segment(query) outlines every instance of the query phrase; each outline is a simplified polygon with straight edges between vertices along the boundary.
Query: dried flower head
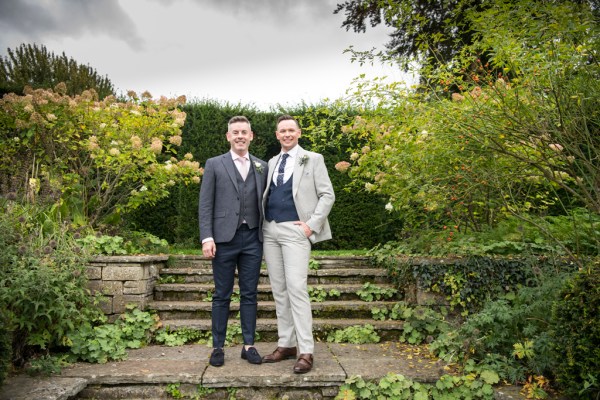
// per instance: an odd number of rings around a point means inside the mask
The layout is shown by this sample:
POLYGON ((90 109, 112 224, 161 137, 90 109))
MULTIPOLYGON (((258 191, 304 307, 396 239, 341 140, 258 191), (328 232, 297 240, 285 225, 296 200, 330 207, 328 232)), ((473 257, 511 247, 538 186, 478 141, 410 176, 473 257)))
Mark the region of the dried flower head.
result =
POLYGON ((131 144, 133 149, 137 150, 141 149, 142 145, 142 141, 137 135, 133 135, 130 139, 131 144))
POLYGON ((349 169, 351 165, 349 162, 345 161, 341 161, 336 164, 335 165, 335 169, 340 172, 345 172, 349 169))
POLYGON ((179 146, 181 145, 182 141, 182 137, 179 135, 174 135, 169 138, 169 142, 174 145, 179 146))
POLYGON ((54 91, 57 93, 64 95, 67 93, 67 85, 64 83, 66 82, 60 82, 54 87, 54 91))
POLYGON ((464 100, 465 99, 464 96, 458 93, 452 93, 452 100, 456 102, 459 102, 464 100))
POLYGON ((561 152, 563 150, 563 146, 557 143, 551 143, 553 144, 549 144, 550 149, 551 149, 556 152, 561 152))
POLYGON ((156 154, 160 154, 161 153, 163 144, 161 139, 159 138, 153 138, 151 143, 150 150, 154 153, 156 154))

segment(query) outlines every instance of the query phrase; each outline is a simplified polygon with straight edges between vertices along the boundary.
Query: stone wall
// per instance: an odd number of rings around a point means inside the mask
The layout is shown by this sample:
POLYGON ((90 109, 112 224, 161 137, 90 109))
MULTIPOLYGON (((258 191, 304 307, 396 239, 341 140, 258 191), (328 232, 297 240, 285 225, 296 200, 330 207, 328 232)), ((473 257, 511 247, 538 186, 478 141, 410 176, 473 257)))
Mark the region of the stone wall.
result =
POLYGON ((90 261, 87 268, 87 274, 92 294, 101 293, 103 297, 101 304, 101 308, 108 317, 110 321, 114 321, 118 316, 124 312, 128 304, 134 304, 143 310, 153 297, 154 286, 159 276, 160 270, 165 267, 169 256, 150 255, 152 256, 97 256, 90 261))

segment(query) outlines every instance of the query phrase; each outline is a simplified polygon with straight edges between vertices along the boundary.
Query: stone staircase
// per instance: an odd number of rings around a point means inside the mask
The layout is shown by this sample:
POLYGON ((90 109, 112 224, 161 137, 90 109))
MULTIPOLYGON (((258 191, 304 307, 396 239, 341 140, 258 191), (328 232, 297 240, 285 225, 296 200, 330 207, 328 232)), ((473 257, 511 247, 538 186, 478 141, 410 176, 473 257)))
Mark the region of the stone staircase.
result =
MULTIPOLYGON (((0 400, 99 400, 134 400, 138 399, 165 400, 175 398, 198 399, 245 399, 262 400, 283 399, 296 400, 305 399, 332 400, 347 378, 359 376, 366 380, 378 380, 390 373, 399 374, 418 382, 432 384, 449 371, 423 347, 399 343, 397 339, 403 324, 399 321, 376 321, 371 318, 371 307, 393 306, 398 298, 369 302, 362 301, 357 293, 367 281, 383 289, 391 289, 384 270, 371 266, 366 257, 315 257, 313 263, 320 267, 309 271, 309 287, 328 293, 335 288, 340 297, 328 297, 323 301, 313 301, 315 344, 315 364, 312 371, 304 375, 293 374, 292 369, 295 360, 287 360, 274 364, 251 365, 239 357, 240 345, 225 348, 225 366, 220 368, 209 367, 208 360, 211 350, 210 345, 194 344, 173 347, 154 345, 128 351, 127 360, 102 364, 76 363, 66 368, 57 376, 41 378, 22 375, 11 377, 0 391, 0 400), (365 323, 372 325, 382 339, 381 343, 360 345, 326 342, 327 332, 365 323)), ((171 281, 179 283, 160 283, 155 286, 154 299, 146 308, 156 310, 165 326, 176 329, 185 327, 210 331, 210 300, 212 277, 210 262, 201 256, 171 256, 168 265, 160 271, 161 281, 171 281)), ((277 334, 275 310, 265 267, 260 279, 256 347, 261 354, 267 354, 276 347, 277 334)), ((498 400, 524 400, 517 387, 496 387, 494 398, 498 400)), ((230 324, 239 324, 238 303, 232 301, 230 324)))
MULTIPOLYGON (((363 288, 363 284, 368 282, 382 289, 393 289, 387 278, 385 270, 370 265, 367 257, 352 256, 334 257, 319 256, 312 259, 311 264, 318 267, 309 270, 308 280, 309 290, 316 294, 329 294, 334 289, 340 296, 328 295, 324 301, 312 301, 313 319, 313 331, 317 339, 325 340, 329 332, 351 326, 368 324, 372 325, 383 340, 394 340, 402 327, 402 321, 376 321, 371 318, 371 308, 391 307, 397 300, 396 296, 390 299, 368 302, 361 300, 357 292, 363 288)), ((181 283, 163 283, 155 285, 154 300, 148 304, 148 308, 156 311, 160 317, 163 324, 173 330, 188 328, 205 331, 211 331, 211 294, 213 290, 211 261, 201 256, 180 255, 171 257, 167 267, 160 271, 161 281, 172 281, 181 283)), ((277 329, 275 307, 269 283, 266 266, 262 266, 258 292, 257 334, 260 341, 277 342, 277 329)), ((239 302, 232 301, 231 306, 230 324, 239 324, 239 302)), ((240 292, 235 283, 234 294, 240 292)))

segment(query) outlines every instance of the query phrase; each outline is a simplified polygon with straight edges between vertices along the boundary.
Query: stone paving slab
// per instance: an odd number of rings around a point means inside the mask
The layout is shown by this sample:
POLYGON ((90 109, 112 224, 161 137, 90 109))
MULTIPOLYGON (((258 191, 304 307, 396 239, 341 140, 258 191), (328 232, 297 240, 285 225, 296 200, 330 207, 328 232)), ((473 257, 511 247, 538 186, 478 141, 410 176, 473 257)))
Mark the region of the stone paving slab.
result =
POLYGON ((51 377, 47 378, 31 377, 27 375, 18 375, 20 376, 10 377, 0 389, 0 400, 66 400, 76 395, 88 385, 87 379, 83 378, 73 378, 51 377))
POLYGON ((158 346, 150 346, 140 349, 129 350, 127 360, 103 364, 77 363, 62 370, 61 376, 78 377, 84 377, 92 384, 155 383, 174 383, 172 382, 199 384, 202 382, 202 376, 207 366, 210 353, 212 349, 204 345, 187 345, 178 347, 158 346))
POLYGON ((453 372, 443 368, 443 364, 438 363, 437 359, 431 356, 424 347, 391 342, 376 344, 342 344, 330 343, 329 348, 343 367, 348 377, 353 376, 360 376, 365 380, 379 379, 389 373, 400 374, 422 383, 435 383, 442 375, 453 372))
MULTIPOLYGON (((339 386, 346 378, 345 372, 325 343, 315 343, 314 361, 313 368, 308 374, 297 374, 293 373, 294 359, 286 360, 276 363, 266 363, 259 365, 253 365, 240 358, 241 346, 225 349, 225 366, 217 368, 209 366, 204 374, 202 384, 206 387, 233 387, 266 386, 303 387, 318 386, 339 386)), ((277 346, 276 343, 256 343, 256 347, 259 353, 264 356, 274 351, 277 346)))

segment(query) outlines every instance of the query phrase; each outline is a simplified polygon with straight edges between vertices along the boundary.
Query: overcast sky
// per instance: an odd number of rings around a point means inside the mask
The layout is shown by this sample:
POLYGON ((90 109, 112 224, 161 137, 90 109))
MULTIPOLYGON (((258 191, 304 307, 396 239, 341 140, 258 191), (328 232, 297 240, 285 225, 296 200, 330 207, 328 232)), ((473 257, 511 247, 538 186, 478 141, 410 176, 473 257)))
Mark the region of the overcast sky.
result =
POLYGON ((332 14, 338 0, 0 0, 0 54, 6 55, 6 48, 16 48, 22 43, 42 44, 57 54, 64 52, 81 64, 90 64, 99 74, 108 76, 119 92, 148 90, 154 97, 187 95, 188 99, 210 99, 236 104, 253 105, 264 110, 277 105, 290 106, 305 102, 312 105, 326 98, 335 99, 342 97, 354 78, 361 74, 372 77, 385 75, 394 80, 406 79, 399 70, 381 65, 360 67, 343 51, 352 45, 359 50, 382 48, 387 41, 389 30, 383 27, 368 29, 366 33, 358 34, 341 27, 345 16, 332 14))

